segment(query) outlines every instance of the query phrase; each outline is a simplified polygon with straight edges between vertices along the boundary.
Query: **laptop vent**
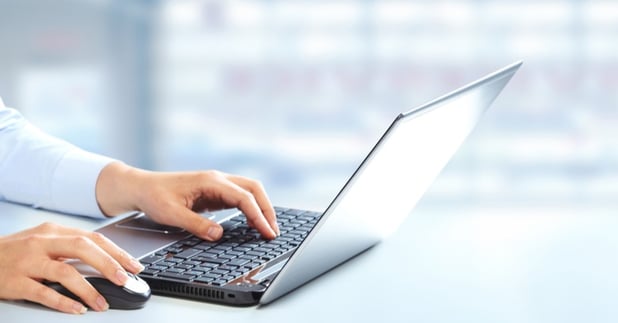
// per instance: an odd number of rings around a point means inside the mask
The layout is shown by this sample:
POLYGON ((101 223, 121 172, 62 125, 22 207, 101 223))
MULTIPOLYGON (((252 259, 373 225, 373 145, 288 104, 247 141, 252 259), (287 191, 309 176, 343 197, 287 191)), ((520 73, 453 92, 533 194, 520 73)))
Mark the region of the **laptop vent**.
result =
POLYGON ((165 294, 175 295, 185 297, 201 299, 206 298, 214 300, 223 300, 225 297, 225 293, 221 291, 213 290, 208 288, 192 286, 182 285, 175 283, 170 283, 162 281, 157 281, 155 285, 151 284, 151 287, 155 293, 158 292, 165 294))

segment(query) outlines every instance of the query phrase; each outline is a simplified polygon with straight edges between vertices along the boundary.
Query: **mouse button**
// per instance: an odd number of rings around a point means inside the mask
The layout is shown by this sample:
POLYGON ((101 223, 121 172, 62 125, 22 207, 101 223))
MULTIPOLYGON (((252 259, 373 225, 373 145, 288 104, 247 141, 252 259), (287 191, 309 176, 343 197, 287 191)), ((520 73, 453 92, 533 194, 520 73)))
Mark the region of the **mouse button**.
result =
POLYGON ((141 294, 146 294, 150 293, 150 288, 148 284, 143 280, 137 276, 132 274, 129 274, 129 278, 126 282, 124 286, 124 288, 131 292, 141 294))

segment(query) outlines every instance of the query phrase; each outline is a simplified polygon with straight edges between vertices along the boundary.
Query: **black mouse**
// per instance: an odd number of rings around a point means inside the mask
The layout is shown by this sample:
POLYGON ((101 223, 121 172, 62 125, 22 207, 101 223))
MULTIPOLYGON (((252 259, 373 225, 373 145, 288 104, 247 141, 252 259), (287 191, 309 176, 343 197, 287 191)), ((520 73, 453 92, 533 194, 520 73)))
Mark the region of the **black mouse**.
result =
MULTIPOLYGON (((146 282, 136 275, 127 272, 129 279, 124 286, 119 286, 110 281, 93 268, 80 262, 71 262, 91 285, 105 298, 109 305, 109 309, 116 309, 129 310, 142 308, 149 299, 151 295, 151 290, 146 282)), ((55 290, 61 294, 78 301, 82 302, 80 298, 71 292, 58 282, 44 282, 47 286, 55 290)))

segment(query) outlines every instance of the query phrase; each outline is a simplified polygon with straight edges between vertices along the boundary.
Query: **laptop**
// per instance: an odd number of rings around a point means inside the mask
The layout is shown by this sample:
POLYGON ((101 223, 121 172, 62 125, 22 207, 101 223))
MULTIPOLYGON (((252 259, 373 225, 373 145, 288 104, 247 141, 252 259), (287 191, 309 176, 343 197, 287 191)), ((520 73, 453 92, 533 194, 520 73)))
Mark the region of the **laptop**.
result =
POLYGON ((282 235, 273 241, 263 240, 255 230, 248 227, 244 216, 236 209, 215 219, 225 228, 221 241, 210 242, 199 239, 180 228, 166 226, 155 223, 142 213, 128 215, 97 230, 139 259, 146 268, 140 275, 150 286, 154 294, 193 299, 229 305, 244 306, 268 304, 371 247, 394 232, 411 212, 413 208, 475 126, 480 118, 523 63, 516 62, 463 87, 412 110, 398 115, 332 201, 325 211, 319 212, 275 206, 282 235))

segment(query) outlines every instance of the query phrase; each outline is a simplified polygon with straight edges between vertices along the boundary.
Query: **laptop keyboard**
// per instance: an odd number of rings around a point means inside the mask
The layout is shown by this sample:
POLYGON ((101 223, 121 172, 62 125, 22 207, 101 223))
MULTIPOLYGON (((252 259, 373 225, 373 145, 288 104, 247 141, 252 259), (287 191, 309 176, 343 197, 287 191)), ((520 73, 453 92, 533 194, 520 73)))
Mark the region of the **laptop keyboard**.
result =
POLYGON ((150 279, 155 277, 192 282, 206 283, 218 286, 224 285, 240 277, 254 269, 270 261, 286 256, 300 244, 320 218, 321 213, 301 210, 276 207, 277 219, 281 235, 272 241, 264 240, 255 229, 248 227, 245 216, 235 217, 223 223, 224 233, 221 239, 215 242, 206 241, 192 235, 139 260, 146 267, 139 275, 150 279))

